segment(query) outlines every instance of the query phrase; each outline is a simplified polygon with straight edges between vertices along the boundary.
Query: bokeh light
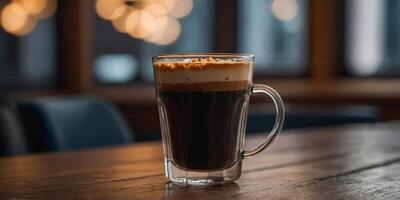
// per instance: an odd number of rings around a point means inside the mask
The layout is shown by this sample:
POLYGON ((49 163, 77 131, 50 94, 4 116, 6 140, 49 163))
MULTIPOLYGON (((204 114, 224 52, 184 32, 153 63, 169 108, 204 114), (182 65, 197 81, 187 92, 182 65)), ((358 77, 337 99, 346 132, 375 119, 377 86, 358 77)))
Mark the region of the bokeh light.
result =
POLYGON ((137 27, 128 33, 131 37, 138 39, 143 39, 147 37, 152 33, 150 32, 144 28, 139 26, 137 27))
POLYGON ((167 16, 163 16, 158 18, 153 22, 155 23, 155 27, 156 27, 158 28, 154 30, 155 32, 163 29, 166 28, 166 27, 168 23, 169 17, 167 16))
POLYGON ((113 20, 118 18, 122 16, 126 11, 127 7, 124 0, 97 0, 96 3, 95 8, 97 13, 101 18, 109 20, 113 20))
POLYGON ((119 17, 117 18, 112 20, 112 24, 114 28, 118 31, 122 33, 127 33, 127 24, 126 26, 127 19, 129 15, 133 9, 134 8, 128 7, 127 8, 123 14, 119 17))
POLYGON ((97 57, 94 64, 95 68, 94 67, 94 72, 99 80, 103 82, 114 83, 120 82, 121 83, 127 82, 133 79, 137 76, 138 70, 138 62, 136 58, 131 55, 127 54, 104 54, 98 57, 97 57))
POLYGON ((193 8, 193 1, 191 0, 178 0, 174 8, 170 11, 170 15, 174 17, 179 19, 187 16, 188 15, 189 15, 193 8))
POLYGON ((298 12, 298 4, 297 0, 274 0, 271 7, 273 15, 279 20, 284 21, 289 21, 293 19, 297 16, 298 12))
POLYGON ((47 0, 15 0, 13 1, 19 4, 26 10, 28 14, 36 16, 37 15, 38 15, 44 11, 47 5, 47 0))
POLYGON ((38 22, 37 19, 46 19, 53 15, 56 11, 57 7, 57 0, 13 0, 6 4, 0 12, 0 23, 5 31, 11 34, 18 36, 23 36, 28 34, 33 31, 36 26, 38 22))
POLYGON ((96 0, 96 13, 102 18, 111 21, 114 28, 121 33, 126 33, 132 37, 137 39, 141 39, 148 42, 160 45, 167 45, 176 41, 179 37, 181 33, 181 23, 177 20, 190 14, 193 8, 193 0, 112 0, 96 0))
POLYGON ((127 15, 125 23, 125 28, 126 32, 130 32, 137 28, 139 24, 140 19, 140 15, 141 11, 136 9, 131 9, 133 10, 127 15))
POLYGON ((163 6, 166 10, 168 12, 169 12, 175 8, 177 3, 178 3, 179 0, 159 0, 159 4, 163 6))
MULTIPOLYGON (((34 16, 37 18, 40 19, 46 19, 54 15, 57 9, 58 3, 58 1, 56 0, 47 0, 46 6, 45 7, 43 11, 34 16)), ((33 0, 29 0, 31 1, 33 0)))
MULTIPOLYGON (((22 35, 21 32, 27 26, 29 26, 30 20, 28 13, 25 10, 20 4, 13 2, 4 7, 1 14, 1 23, 5 31, 6 31, 15 35, 22 35)), ((26 34, 26 31, 23 32, 26 34)))
POLYGON ((37 20, 34 18, 29 18, 28 21, 24 27, 23 27, 19 30, 13 33, 14 35, 19 36, 24 36, 32 32, 36 26, 37 24, 37 20))
POLYGON ((151 4, 147 6, 143 9, 145 10, 154 16, 159 17, 159 16, 163 16, 167 14, 167 10, 163 6, 156 4, 151 4))
POLYGON ((162 30, 155 32, 152 33, 150 37, 146 38, 146 42, 147 41, 160 45, 167 45, 172 43, 176 41, 178 38, 181 32, 181 26, 178 20, 169 17, 165 26, 162 30))
POLYGON ((159 27, 157 27, 156 20, 156 18, 150 13, 146 10, 142 10, 140 14, 140 27, 144 28, 149 31, 151 32, 156 31, 161 28, 159 27))

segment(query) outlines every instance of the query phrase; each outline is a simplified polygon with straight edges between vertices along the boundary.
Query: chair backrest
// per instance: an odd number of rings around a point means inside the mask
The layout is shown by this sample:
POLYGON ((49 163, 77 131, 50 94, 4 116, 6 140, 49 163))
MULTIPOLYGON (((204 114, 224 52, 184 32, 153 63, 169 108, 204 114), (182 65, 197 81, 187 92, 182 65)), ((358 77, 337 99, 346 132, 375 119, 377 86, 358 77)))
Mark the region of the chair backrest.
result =
POLYGON ((124 144, 133 142, 133 136, 123 117, 115 107, 110 103, 96 97, 82 96, 64 96, 60 97, 52 97, 40 98, 32 100, 18 101, 16 105, 26 133, 32 151, 61 150, 75 149, 124 144))
POLYGON ((6 156, 15 155, 27 153, 27 146, 22 129, 17 118, 16 114, 9 108, 4 106, 0 106, 0 156, 6 156))

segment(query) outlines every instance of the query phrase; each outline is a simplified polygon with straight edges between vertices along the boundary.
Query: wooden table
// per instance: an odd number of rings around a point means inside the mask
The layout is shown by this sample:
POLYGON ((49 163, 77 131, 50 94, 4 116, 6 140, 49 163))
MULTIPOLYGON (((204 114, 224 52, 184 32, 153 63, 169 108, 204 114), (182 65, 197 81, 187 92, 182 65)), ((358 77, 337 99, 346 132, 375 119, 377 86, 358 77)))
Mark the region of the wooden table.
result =
MULTIPOLYGON (((347 199, 400 199, 400 124, 392 123, 385 124, 344 126, 340 127, 305 129, 286 132, 270 149, 255 157, 244 161, 244 170, 241 178, 235 183, 220 186, 206 187, 186 187, 174 185, 167 182, 164 173, 162 150, 159 142, 138 144, 129 146, 51 154, 34 155, 0 159, 0 199, 191 199, 347 199)), ((248 136, 247 144, 254 145, 262 135, 248 136)))

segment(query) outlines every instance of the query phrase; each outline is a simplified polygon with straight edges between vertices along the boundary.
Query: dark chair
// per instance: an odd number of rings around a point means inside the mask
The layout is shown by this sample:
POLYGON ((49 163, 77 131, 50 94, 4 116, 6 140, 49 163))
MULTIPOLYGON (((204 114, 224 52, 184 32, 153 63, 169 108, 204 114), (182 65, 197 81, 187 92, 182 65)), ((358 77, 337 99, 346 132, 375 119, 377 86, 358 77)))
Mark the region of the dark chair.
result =
POLYGON ((105 146, 122 144, 126 144, 134 141, 133 136, 124 119, 116 108, 110 103, 96 97, 80 96, 71 96, 67 97, 64 96, 60 97, 49 97, 15 102, 17 109, 25 130, 28 143, 31 151, 36 152, 55 150, 64 150, 85 148, 105 146))
POLYGON ((27 153, 27 146, 26 141, 24 137, 23 132, 16 115, 12 110, 4 106, 0 106, 0 156, 8 156, 22 154, 27 153))

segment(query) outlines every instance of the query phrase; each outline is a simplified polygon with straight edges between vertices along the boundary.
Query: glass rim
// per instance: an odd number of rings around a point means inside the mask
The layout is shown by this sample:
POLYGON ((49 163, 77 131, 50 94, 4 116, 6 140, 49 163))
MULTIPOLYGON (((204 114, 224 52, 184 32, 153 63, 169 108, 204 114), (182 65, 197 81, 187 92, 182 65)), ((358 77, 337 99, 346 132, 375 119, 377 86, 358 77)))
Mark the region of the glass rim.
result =
POLYGON ((228 59, 240 59, 244 61, 249 61, 254 62, 255 56, 251 54, 239 53, 178 53, 174 54, 162 54, 155 56, 152 57, 152 61, 154 62, 166 59, 179 59, 198 58, 209 58, 228 59))

